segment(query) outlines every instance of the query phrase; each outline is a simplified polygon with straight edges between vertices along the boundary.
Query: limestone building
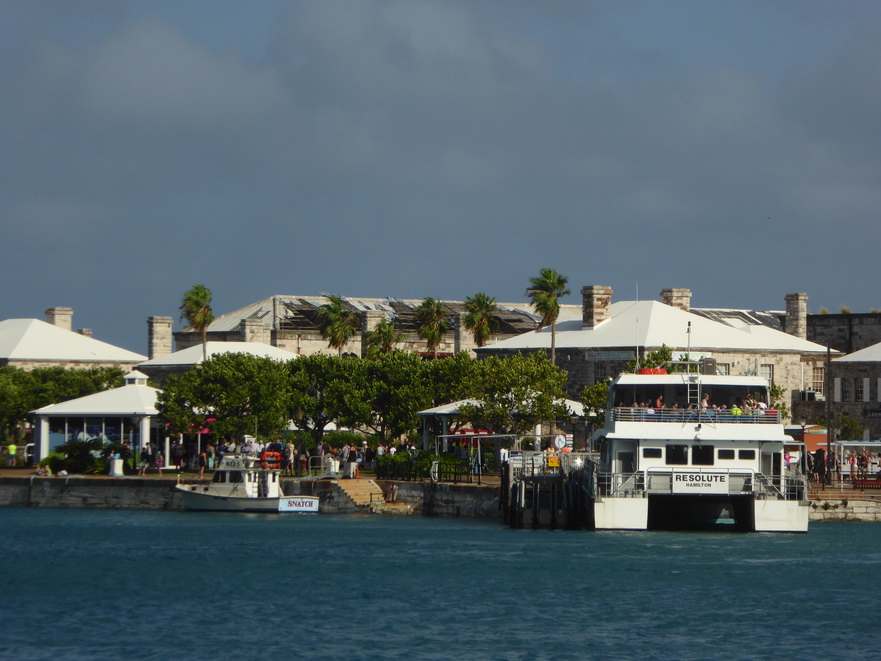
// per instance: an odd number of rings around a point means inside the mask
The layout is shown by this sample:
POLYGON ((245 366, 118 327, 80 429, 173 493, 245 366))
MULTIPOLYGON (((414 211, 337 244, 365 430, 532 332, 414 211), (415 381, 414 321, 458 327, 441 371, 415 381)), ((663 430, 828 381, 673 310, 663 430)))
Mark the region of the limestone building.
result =
MULTIPOLYGON (((319 331, 318 316, 320 307, 329 301, 325 296, 279 296, 271 297, 217 317, 207 329, 208 341, 222 341, 262 342, 297 354, 334 353, 319 331)), ((362 356, 366 354, 365 335, 384 320, 394 324, 396 330, 402 334, 401 349, 427 355, 428 351, 425 341, 418 337, 414 313, 422 300, 407 299, 343 297, 344 304, 360 316, 361 329, 344 348, 344 352, 362 356)), ((201 344, 201 335, 189 329, 171 333, 172 317, 151 317, 149 321, 150 359, 172 351, 172 337, 178 350, 201 344)), ((472 350, 476 347, 470 332, 464 327, 465 303, 460 301, 443 301, 448 311, 452 328, 445 335, 438 349, 438 356, 447 356, 462 350, 472 350)), ((499 334, 492 339, 512 337, 535 329, 538 318, 528 304, 497 303, 498 309, 499 334)))
POLYGON ((47 321, 36 319, 8 319, 0 322, 0 364, 30 370, 40 367, 58 366, 72 368, 119 367, 127 372, 147 357, 95 339, 88 329, 72 331, 73 309, 64 307, 56 307, 46 310, 47 321))
MULTIPOLYGON (((605 286, 589 286, 582 289, 582 306, 577 310, 564 306, 556 326, 556 362, 569 373, 567 388, 569 398, 578 399, 583 388, 603 379, 615 376, 635 357, 667 346, 678 356, 714 360, 716 372, 724 374, 761 376, 788 390, 790 411, 793 402, 801 400, 803 391, 822 387, 827 348, 804 339, 807 295, 791 294, 786 297, 787 312, 765 312, 711 308, 695 309, 690 306, 691 292, 687 289, 666 289, 661 292, 661 301, 612 301, 612 288, 605 286)), ((481 355, 506 355, 517 352, 549 351, 551 343, 550 327, 497 342, 476 351, 481 355)))

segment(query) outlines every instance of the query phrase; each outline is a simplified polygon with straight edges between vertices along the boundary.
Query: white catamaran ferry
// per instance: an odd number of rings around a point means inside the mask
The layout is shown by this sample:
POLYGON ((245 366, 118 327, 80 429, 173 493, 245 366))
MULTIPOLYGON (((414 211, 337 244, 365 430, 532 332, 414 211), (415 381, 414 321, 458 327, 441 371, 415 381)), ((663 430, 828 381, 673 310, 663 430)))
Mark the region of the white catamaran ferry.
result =
POLYGON ((794 445, 793 439, 785 434, 780 413, 767 407, 770 386, 760 377, 706 375, 694 372, 668 373, 662 369, 644 369, 635 374, 622 374, 611 383, 605 425, 594 437, 602 455, 597 476, 594 516, 595 528, 632 530, 725 527, 736 530, 772 532, 807 532, 809 505, 806 499, 806 476, 785 447, 794 445))

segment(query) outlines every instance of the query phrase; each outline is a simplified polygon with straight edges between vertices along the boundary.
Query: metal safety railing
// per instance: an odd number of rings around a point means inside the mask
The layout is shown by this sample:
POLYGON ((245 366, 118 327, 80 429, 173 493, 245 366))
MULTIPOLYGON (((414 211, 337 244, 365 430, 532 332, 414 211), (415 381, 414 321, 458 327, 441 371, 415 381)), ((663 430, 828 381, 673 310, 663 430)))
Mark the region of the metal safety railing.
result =
POLYGON ((597 493, 601 497, 624 497, 641 498, 650 495, 677 495, 700 494, 700 488, 696 487, 692 490, 681 483, 710 486, 705 493, 717 495, 753 495, 764 498, 783 500, 804 500, 806 491, 805 476, 794 474, 779 476, 769 476, 749 470, 737 469, 728 470, 722 469, 707 470, 697 469, 688 470, 649 469, 632 473, 597 472, 597 493), (708 480, 718 477, 712 483, 708 480))
POLYGON ((688 424, 692 423, 723 424, 781 424, 781 412, 771 409, 754 409, 750 411, 742 411, 738 414, 730 409, 685 409, 665 408, 661 409, 634 407, 619 407, 611 410, 609 419, 618 422, 651 422, 688 424))

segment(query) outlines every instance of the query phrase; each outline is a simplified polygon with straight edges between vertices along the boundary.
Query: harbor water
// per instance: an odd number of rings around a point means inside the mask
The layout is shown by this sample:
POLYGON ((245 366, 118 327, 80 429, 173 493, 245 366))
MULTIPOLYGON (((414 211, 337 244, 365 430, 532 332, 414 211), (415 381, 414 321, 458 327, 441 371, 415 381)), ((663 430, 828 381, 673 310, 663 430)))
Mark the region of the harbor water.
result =
POLYGON ((0 658, 9 659, 456 659, 749 659, 782 658, 861 659, 873 654, 879 601, 876 575, 881 564, 881 524, 816 524, 808 535, 507 530, 500 525, 463 520, 413 517, 273 515, 0 508, 4 624, 0 636, 0 658))

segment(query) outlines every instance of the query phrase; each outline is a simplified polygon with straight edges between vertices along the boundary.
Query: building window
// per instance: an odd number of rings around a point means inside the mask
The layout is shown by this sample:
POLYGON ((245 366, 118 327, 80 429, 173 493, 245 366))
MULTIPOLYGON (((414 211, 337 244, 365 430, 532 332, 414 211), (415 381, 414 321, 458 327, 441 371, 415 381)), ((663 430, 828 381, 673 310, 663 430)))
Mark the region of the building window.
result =
POLYGON ((851 401, 851 396, 850 379, 842 378, 840 381, 841 397, 840 401, 845 402, 851 401))
POLYGON ((731 365, 728 363, 717 363, 716 367, 718 375, 726 376, 730 375, 730 371, 731 365))
POLYGON ((821 395, 824 393, 825 379, 825 367, 813 367, 812 372, 812 378, 810 388, 813 392, 821 395))
POLYGON ((770 364, 761 364, 759 370, 759 376, 767 380, 769 384, 774 384, 774 366, 770 364))
POLYGON ((858 377, 854 379, 854 401, 859 402, 864 401, 863 379, 858 377))
POLYGON ((606 378, 607 374, 606 364, 599 361, 594 364, 595 368, 595 382, 603 380, 606 378))

